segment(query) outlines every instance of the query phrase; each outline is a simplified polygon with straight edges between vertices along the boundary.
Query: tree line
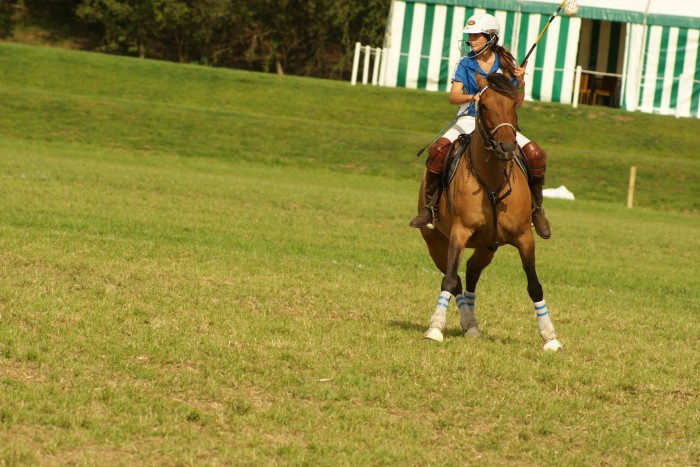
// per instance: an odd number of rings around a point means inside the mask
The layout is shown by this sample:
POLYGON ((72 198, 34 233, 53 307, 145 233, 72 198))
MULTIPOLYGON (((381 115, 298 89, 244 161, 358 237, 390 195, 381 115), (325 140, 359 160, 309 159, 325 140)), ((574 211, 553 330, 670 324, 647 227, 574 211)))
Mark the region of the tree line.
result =
POLYGON ((0 0, 0 39, 9 39, 25 27, 42 28, 54 39, 69 40, 80 48, 102 52, 189 63, 326 78, 346 79, 350 73, 355 42, 377 46, 382 45, 391 0, 0 0))

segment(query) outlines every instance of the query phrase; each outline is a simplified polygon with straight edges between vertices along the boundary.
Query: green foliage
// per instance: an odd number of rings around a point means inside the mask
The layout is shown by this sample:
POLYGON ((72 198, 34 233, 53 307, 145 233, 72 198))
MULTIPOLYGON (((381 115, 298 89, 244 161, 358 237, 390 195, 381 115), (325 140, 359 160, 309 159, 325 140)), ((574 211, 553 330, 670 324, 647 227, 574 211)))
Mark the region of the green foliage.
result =
MULTIPOLYGON (((77 44, 96 44, 96 50, 112 53, 169 60, 300 75, 337 78, 349 76, 355 41, 377 45, 382 43, 390 0, 351 0, 340 2, 333 0, 285 0, 281 1, 213 0, 58 0, 41 1, 28 0, 24 10, 28 22, 36 22, 48 31, 61 30, 63 35, 71 29, 77 44)), ((0 16, 0 34, 10 35, 10 28, 13 24, 7 8, 1 8, 0 16)))
POLYGON ((0 39, 4 39, 12 35, 12 9, 4 4, 0 3, 0 39))
POLYGON ((77 9, 77 16, 86 21, 100 24, 104 30, 104 50, 116 52, 126 49, 125 51, 132 54, 137 53, 140 58, 145 58, 148 43, 152 41, 158 30, 162 27, 163 17, 156 15, 156 8, 162 5, 158 0, 84 0, 77 9))
POLYGON ((414 152, 452 116, 443 94, 351 86, 341 83, 0 44, 0 260, 0 464, 464 465, 696 465, 700 463, 696 337, 700 332, 700 294, 695 270, 700 259, 700 216, 679 212, 696 202, 699 156, 686 143, 696 138, 698 121, 586 108, 577 113, 564 106, 526 104, 520 119, 528 134, 548 148, 553 182, 576 187, 577 201, 545 200, 555 237, 538 243, 538 268, 552 316, 566 353, 543 354, 516 251, 502 247, 478 284, 477 314, 485 337, 472 342, 461 338, 455 307, 450 308, 445 343, 433 346, 419 339, 435 302, 441 276, 431 264, 418 232, 405 226, 415 210, 417 180, 424 168, 414 152), (633 160, 640 169, 649 200, 672 188, 677 196, 662 205, 625 209, 626 174, 613 175, 633 160), (591 192, 583 188, 593 179, 607 179, 616 188, 591 192), (674 173, 686 174, 687 193, 667 182, 674 173), (673 134, 674 143, 656 141, 655 134, 673 134))

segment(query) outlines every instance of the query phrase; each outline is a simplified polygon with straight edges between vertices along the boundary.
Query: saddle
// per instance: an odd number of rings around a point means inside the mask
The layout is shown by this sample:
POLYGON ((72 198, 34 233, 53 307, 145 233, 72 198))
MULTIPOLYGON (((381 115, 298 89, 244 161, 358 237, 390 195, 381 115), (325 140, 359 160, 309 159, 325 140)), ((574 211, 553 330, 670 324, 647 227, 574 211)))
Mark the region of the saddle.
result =
MULTIPOLYGON (((467 134, 460 134, 458 138, 452 144, 445 158, 442 170, 442 192, 447 193, 448 188, 454 177, 459 162, 465 153, 468 147, 473 133, 467 134)), ((528 168, 526 164, 526 159, 519 145, 518 152, 514 160, 526 178, 529 185, 531 178, 528 168)), ((448 211, 452 212, 450 197, 446 195, 445 198, 447 205, 448 211)))

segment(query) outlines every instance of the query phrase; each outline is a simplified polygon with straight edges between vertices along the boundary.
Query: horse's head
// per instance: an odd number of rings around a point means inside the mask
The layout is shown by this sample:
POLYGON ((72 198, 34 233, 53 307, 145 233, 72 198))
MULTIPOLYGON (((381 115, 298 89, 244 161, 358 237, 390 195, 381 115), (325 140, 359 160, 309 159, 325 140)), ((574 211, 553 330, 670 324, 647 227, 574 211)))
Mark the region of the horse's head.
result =
POLYGON ((481 90, 476 119, 476 128, 486 148, 496 154, 499 160, 504 161, 512 160, 517 150, 516 133, 518 127, 517 120, 518 94, 510 79, 502 74, 492 74, 484 78, 476 72, 476 80, 481 90))

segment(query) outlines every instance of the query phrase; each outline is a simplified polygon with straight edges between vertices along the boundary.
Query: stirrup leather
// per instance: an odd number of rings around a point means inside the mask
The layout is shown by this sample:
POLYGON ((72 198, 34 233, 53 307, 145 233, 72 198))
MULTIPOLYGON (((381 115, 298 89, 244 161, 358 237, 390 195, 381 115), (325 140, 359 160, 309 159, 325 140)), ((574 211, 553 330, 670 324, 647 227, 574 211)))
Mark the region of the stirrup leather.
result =
POLYGON ((432 230, 436 228, 435 227, 438 221, 438 210, 437 203, 433 204, 431 203, 430 205, 426 205, 430 212, 432 220, 427 224, 426 225, 427 228, 432 230))

